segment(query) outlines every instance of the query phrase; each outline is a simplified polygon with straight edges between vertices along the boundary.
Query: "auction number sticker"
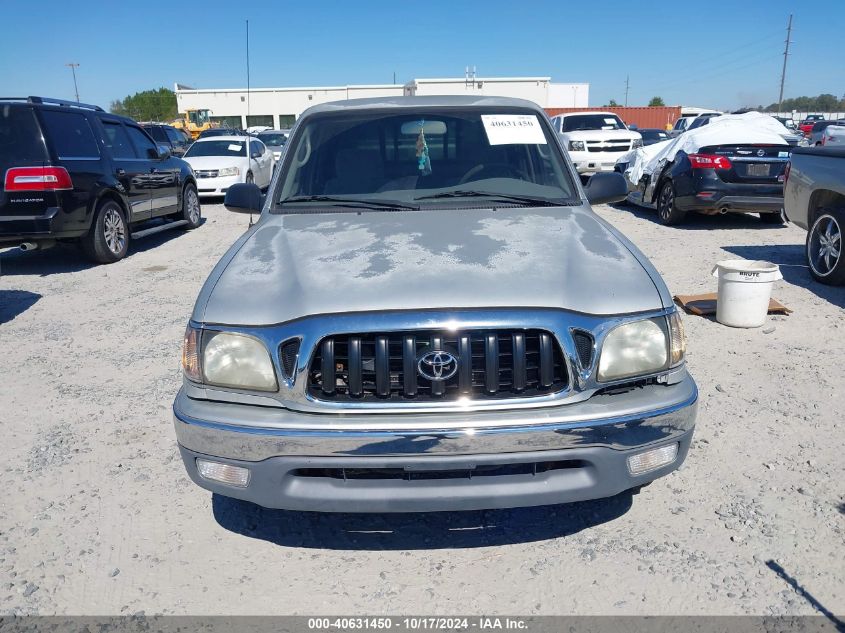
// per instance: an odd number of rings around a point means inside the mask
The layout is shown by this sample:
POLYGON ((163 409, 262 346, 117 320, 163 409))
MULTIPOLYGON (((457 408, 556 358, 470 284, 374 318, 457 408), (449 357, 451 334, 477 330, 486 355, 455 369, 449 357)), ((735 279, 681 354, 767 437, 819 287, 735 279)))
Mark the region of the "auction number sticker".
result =
POLYGON ((521 144, 546 144, 547 142, 539 121, 535 115, 481 115, 482 122, 490 145, 521 144))

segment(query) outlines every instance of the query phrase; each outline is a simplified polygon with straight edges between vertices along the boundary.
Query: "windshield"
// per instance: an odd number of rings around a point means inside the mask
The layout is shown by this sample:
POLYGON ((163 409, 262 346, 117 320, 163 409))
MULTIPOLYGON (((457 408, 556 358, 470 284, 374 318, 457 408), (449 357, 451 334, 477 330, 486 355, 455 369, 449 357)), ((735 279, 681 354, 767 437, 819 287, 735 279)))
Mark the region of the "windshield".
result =
POLYGON ((276 146, 280 146, 284 145, 287 141, 287 136, 282 133, 260 133, 258 136, 259 139, 267 145, 276 146))
POLYGON ((238 140, 211 140, 209 141, 199 141, 194 143, 185 154, 185 157, 214 156, 246 156, 246 142, 238 140))
POLYGON ((569 115, 563 118, 563 132, 591 130, 623 130, 627 129, 623 122, 616 116, 612 114, 587 114, 583 115, 569 115))
MULTIPOLYGON (((298 211, 290 207, 305 204, 339 204, 338 197, 347 202, 378 201, 417 206, 430 205, 483 205, 470 197, 523 196, 561 203, 577 203, 577 192, 546 120, 530 110, 507 108, 459 108, 455 107, 395 113, 350 111, 342 114, 312 115, 287 146, 285 169, 274 194, 274 206, 283 205, 277 212, 298 211), (456 200, 455 191, 470 195, 456 200), (321 196, 322 200, 302 200, 310 196, 321 196)), ((511 199, 508 204, 521 204, 511 199)))

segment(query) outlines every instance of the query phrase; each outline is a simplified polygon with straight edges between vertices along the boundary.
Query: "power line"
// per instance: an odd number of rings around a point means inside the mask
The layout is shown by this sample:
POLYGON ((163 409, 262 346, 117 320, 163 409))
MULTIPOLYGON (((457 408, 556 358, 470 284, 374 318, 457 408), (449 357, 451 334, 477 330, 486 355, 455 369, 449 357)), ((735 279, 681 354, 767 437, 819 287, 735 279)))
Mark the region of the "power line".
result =
POLYGON ((789 49, 793 15, 790 13, 787 30, 787 35, 785 43, 784 57, 782 71, 780 86, 778 106, 778 111, 780 114, 783 98, 784 86, 786 73, 787 61, 789 53, 789 49))

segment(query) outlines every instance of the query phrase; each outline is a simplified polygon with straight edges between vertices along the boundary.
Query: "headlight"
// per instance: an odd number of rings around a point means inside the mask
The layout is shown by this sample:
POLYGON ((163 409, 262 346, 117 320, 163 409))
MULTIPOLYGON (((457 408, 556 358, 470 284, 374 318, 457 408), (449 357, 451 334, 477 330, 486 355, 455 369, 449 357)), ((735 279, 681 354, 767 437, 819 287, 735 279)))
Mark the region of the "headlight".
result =
POLYGON ((640 137, 640 139, 634 139, 632 145, 632 149, 635 149, 643 147, 643 141, 640 137))
POLYGON ((277 390, 277 384, 275 374, 270 356, 264 344, 252 337, 234 333, 216 333, 206 331, 203 339, 202 371, 204 382, 220 386, 268 391, 277 390))
POLYGON ((580 141, 574 140, 576 141, 569 141, 569 151, 585 151, 585 145, 584 141, 580 141))
POLYGON ((665 318, 629 322, 616 327, 607 334, 602 345, 598 371, 598 380, 604 382, 657 372, 669 366, 669 351, 668 334, 665 328, 665 318))
POLYGON ((240 171, 238 167, 226 167, 228 168, 223 168, 218 171, 218 175, 222 177, 229 176, 236 176, 240 174, 240 171))

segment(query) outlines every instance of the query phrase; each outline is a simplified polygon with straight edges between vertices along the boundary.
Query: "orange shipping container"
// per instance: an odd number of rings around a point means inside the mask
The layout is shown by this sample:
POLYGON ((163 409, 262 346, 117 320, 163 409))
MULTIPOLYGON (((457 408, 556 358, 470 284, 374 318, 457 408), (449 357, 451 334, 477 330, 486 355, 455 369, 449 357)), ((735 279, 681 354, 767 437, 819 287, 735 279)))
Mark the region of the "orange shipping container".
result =
POLYGON ((609 107, 569 108, 545 108, 546 112, 550 117, 560 114, 577 112, 600 111, 612 112, 616 114, 628 125, 635 125, 639 128, 650 128, 665 129, 667 124, 671 126, 681 115, 681 106, 635 107, 614 106, 609 107))

